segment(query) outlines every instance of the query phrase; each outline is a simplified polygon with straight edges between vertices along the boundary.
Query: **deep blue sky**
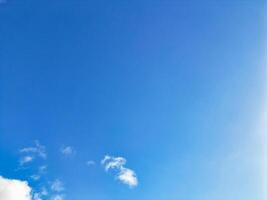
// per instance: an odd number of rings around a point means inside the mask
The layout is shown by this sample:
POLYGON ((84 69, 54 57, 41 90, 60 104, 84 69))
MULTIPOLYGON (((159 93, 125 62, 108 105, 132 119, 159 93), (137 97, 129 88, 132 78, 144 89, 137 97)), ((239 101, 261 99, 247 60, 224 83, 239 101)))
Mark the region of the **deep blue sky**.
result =
POLYGON ((261 184, 260 162, 256 156, 260 150, 257 139, 252 134, 262 102, 263 73, 262 65, 265 36, 264 27, 264 1, 171 1, 139 0, 135 1, 43 0, 8 0, 0 6, 0 175, 29 181, 32 187, 38 187, 56 178, 62 179, 66 188, 66 200, 107 200, 111 199, 134 200, 263 200, 261 184), (38 183, 28 180, 32 169, 18 170, 19 149, 33 145, 34 140, 39 140, 41 144, 46 146, 48 157, 46 161, 48 172, 43 182, 38 183), (126 157, 128 166, 136 172, 139 182, 138 186, 131 189, 115 180, 112 176, 104 171, 99 162, 106 154, 126 157), (75 150, 75 155, 67 158, 61 155, 59 149, 70 144, 75 150), (90 167, 85 166, 86 160, 94 160, 96 164, 90 167))

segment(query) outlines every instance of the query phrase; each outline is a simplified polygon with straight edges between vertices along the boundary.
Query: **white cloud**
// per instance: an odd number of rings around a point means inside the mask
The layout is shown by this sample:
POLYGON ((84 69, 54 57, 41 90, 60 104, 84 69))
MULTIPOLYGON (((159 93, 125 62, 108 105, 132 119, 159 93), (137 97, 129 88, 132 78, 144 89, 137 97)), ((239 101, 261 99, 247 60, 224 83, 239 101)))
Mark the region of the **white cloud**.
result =
POLYGON ((31 175, 30 178, 35 181, 37 181, 41 178, 40 175, 34 174, 35 175, 31 175))
POLYGON ((51 200, 63 200, 64 198, 65 197, 61 194, 56 194, 58 195, 53 196, 51 200))
POLYGON ((36 155, 44 159, 48 158, 47 157, 46 149, 45 146, 41 145, 37 139, 35 142, 35 146, 33 147, 27 147, 20 150, 21 153, 32 154, 36 155))
POLYGON ((73 148, 74 147, 68 146, 61 148, 61 153, 66 156, 73 155, 75 152, 73 148))
POLYGON ((90 160, 86 162, 86 165, 89 167, 96 164, 95 163, 93 160, 90 160))
POLYGON ((32 156, 25 156, 20 159, 20 164, 21 166, 25 164, 33 161, 34 159, 34 157, 32 156))
POLYGON ((138 180, 134 171, 130 169, 122 167, 122 169, 121 169, 119 174, 117 175, 117 179, 118 179, 125 184, 129 185, 130 187, 134 187, 138 185, 138 180))
POLYGON ((44 198, 42 197, 48 196, 48 193, 45 187, 42 187, 40 191, 33 194, 33 200, 41 200, 44 198))
POLYGON ((47 196, 48 194, 47 190, 44 186, 43 188, 42 186, 40 194, 43 196, 47 196))
POLYGON ((25 154, 20 158, 20 164, 21 166, 32 161, 37 157, 39 157, 43 159, 46 159, 47 157, 46 150, 45 146, 41 145, 36 139, 35 144, 35 146, 31 147, 26 147, 19 150, 21 154, 25 154))
POLYGON ((56 179, 51 185, 51 190, 57 192, 65 191, 63 190, 65 189, 63 183, 58 179, 56 179))
POLYGON ((47 166, 45 165, 43 165, 39 167, 38 172, 40 174, 45 174, 47 171, 47 166))
POLYGON ((124 166, 126 163, 126 159, 122 157, 114 157, 107 155, 102 159, 101 163, 104 167, 106 172, 107 171, 112 170, 116 170, 118 174, 116 175, 116 179, 129 186, 130 187, 134 187, 138 185, 138 180, 135 172, 132 170, 128 168, 124 167, 124 166))
POLYGON ((108 171, 109 169, 113 169, 117 168, 118 169, 122 167, 122 166, 126 164, 126 159, 122 157, 113 157, 106 155, 102 161, 101 160, 101 164, 105 166, 105 170, 108 171))
POLYGON ((37 181, 41 179, 42 175, 44 175, 47 171, 47 166, 45 165, 43 165, 38 168, 38 172, 37 173, 30 176, 31 179, 35 181, 37 181))
POLYGON ((42 200, 42 197, 40 193, 34 193, 33 196, 33 200, 42 200))
POLYGON ((28 183, 24 181, 7 179, 0 176, 0 200, 32 200, 31 195, 31 189, 28 185, 28 183))

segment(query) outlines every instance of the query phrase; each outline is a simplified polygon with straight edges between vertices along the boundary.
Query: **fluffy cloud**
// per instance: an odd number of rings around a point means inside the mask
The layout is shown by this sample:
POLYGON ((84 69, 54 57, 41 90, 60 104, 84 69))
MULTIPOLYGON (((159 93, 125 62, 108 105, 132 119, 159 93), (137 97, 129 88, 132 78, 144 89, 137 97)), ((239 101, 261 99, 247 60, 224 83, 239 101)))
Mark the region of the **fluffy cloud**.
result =
POLYGON ((118 179, 125 184, 129 185, 130 187, 134 187, 138 185, 138 182, 137 177, 134 171, 130 169, 126 168, 123 167, 120 171, 121 172, 117 175, 117 179, 118 179))
POLYGON ((101 163, 104 167, 107 172, 110 170, 114 170, 117 172, 116 179, 129 186, 130 187, 134 187, 138 185, 138 180, 135 172, 132 170, 128 168, 124 167, 124 166, 126 163, 126 159, 122 157, 114 157, 106 155, 102 160, 101 163))
POLYGON ((31 195, 31 189, 28 185, 28 183, 24 181, 7 179, 0 176, 0 200, 32 200, 31 195))
POLYGON ((101 164, 105 166, 105 170, 108 171, 110 169, 117 169, 115 168, 119 169, 124 165, 126 164, 126 159, 122 157, 113 157, 106 155, 102 161, 101 160, 101 164))

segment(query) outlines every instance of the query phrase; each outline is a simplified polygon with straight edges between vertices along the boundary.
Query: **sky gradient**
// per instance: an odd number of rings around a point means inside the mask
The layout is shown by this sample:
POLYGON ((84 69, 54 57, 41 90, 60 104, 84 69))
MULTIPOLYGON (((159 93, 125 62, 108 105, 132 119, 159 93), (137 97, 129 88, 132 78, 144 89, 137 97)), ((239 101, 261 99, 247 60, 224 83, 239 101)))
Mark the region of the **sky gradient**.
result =
MULTIPOLYGON (((71 0, 62 1, 58 0, 28 0, 22 1, 12 0, 0 1, 0 185, 19 184, 24 192, 30 186, 33 200, 180 200, 266 200, 267 175, 266 118, 267 109, 266 104, 266 5, 264 1, 215 1, 207 0, 201 1, 147 0, 143 1, 71 0)), ((15 200, 6 198, 0 189, 0 200, 15 200)))

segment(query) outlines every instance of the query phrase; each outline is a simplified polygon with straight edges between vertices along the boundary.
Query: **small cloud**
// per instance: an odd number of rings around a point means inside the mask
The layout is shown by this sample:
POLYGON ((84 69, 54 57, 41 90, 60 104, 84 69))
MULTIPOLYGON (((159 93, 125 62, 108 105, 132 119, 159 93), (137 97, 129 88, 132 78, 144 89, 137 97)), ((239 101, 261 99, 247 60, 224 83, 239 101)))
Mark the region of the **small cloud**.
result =
POLYGON ((118 175, 117 174, 117 179, 118 179, 123 183, 129 185, 130 187, 134 187, 138 185, 138 181, 135 173, 133 170, 126 168, 123 167, 120 171, 118 175))
POLYGON ((33 196, 33 200, 42 200, 42 197, 40 193, 34 193, 33 196))
POLYGON ((86 165, 89 167, 95 165, 95 162, 92 160, 90 160, 86 162, 86 165))
POLYGON ((32 180, 37 181, 41 178, 40 175, 35 174, 31 176, 30 176, 32 180))
POLYGON ((27 163, 31 162, 35 159, 34 158, 33 156, 25 156, 21 158, 20 161, 20 165, 22 166, 27 163))
POLYGON ((38 172, 40 174, 45 174, 47 171, 47 165, 43 165, 39 167, 38 172))
POLYGON ((38 168, 38 173, 36 174, 34 174, 31 176, 30 177, 32 180, 37 181, 41 179, 42 175, 46 173, 47 171, 47 166, 45 165, 41 166, 38 168))
POLYGON ((106 155, 102 161, 101 160, 101 164, 105 166, 105 170, 108 171, 109 169, 113 169, 118 168, 118 169, 122 167, 122 166, 126 164, 126 159, 122 157, 113 157, 106 155))
POLYGON ((51 185, 51 190, 55 192, 61 192, 65 190, 64 186, 62 182, 60 180, 56 179, 51 185))
POLYGON ((20 160, 19 159, 20 166, 22 166, 26 164, 31 162, 37 158, 46 159, 47 157, 46 150, 45 146, 41 145, 37 139, 35 142, 35 145, 31 147, 26 147, 19 150, 20 154, 22 154, 20 160))
POLYGON ((46 149, 45 146, 41 145, 37 139, 35 142, 35 146, 31 147, 27 147, 20 149, 20 153, 30 155, 33 157, 39 157, 43 159, 46 159, 47 157, 46 149))
POLYGON ((43 188, 42 186, 40 194, 43 196, 47 196, 48 194, 47 190, 44 186, 43 188))
POLYGON ((61 148, 61 150, 60 150, 63 155, 67 156, 74 155, 75 154, 75 150, 72 148, 74 147, 68 146, 61 148))
POLYGON ((40 192, 37 192, 33 194, 33 200, 41 200, 44 198, 42 197, 48 196, 48 193, 45 187, 42 187, 40 192))
POLYGON ((132 188, 138 185, 138 180, 136 174, 133 170, 130 169, 125 167, 126 161, 126 159, 122 157, 114 157, 107 155, 102 159, 101 163, 104 167, 106 172, 107 172, 110 170, 115 170, 117 173, 118 174, 114 177, 118 180, 132 188))
POLYGON ((60 194, 58 194, 54 196, 53 195, 52 200, 64 200, 64 195, 60 194))

